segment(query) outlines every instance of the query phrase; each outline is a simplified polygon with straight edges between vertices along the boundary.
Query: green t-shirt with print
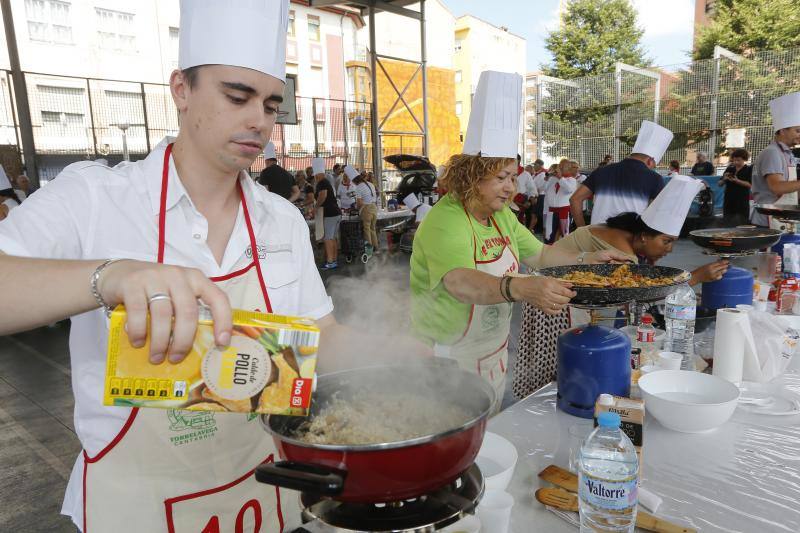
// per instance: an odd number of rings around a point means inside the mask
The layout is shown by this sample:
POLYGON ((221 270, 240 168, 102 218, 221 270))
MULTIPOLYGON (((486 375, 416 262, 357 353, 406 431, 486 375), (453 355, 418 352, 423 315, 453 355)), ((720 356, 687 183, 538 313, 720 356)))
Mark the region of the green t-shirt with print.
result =
POLYGON ((411 316, 412 330, 418 338, 430 343, 452 344, 462 335, 468 323, 471 306, 458 301, 445 290, 442 278, 450 271, 460 268, 476 268, 476 261, 492 260, 500 256, 506 241, 518 260, 537 255, 543 246, 524 225, 520 224, 513 212, 507 207, 492 216, 496 224, 484 225, 467 213, 460 201, 448 193, 428 213, 418 229, 414 238, 410 277, 411 293, 411 316))

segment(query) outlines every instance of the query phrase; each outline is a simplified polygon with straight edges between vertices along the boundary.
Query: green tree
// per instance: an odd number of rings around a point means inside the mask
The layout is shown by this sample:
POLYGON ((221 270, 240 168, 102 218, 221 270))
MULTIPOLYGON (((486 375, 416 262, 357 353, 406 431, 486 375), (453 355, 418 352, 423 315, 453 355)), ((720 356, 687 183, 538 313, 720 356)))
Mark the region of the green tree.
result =
MULTIPOLYGON (((616 107, 616 90, 615 65, 619 62, 644 68, 651 64, 641 44, 643 33, 637 22, 637 14, 629 0, 570 0, 567 4, 559 28, 551 31, 546 40, 546 47, 553 57, 551 64, 541 66, 545 75, 571 80, 571 85, 549 84, 542 94, 540 116, 543 121, 543 136, 547 145, 546 152, 552 157, 569 157, 578 160, 583 168, 592 169, 604 153, 612 153, 614 129, 613 117, 616 107)), ((620 96, 620 103, 625 117, 620 134, 624 143, 630 141, 626 136, 636 135, 642 118, 653 118, 653 103, 643 103, 648 97, 652 99, 655 86, 651 78, 626 73, 620 96)))
POLYGON ((708 25, 699 29, 693 53, 693 59, 708 59, 713 57, 714 47, 718 45, 740 54, 749 55, 758 50, 782 50, 800 46, 800 5, 797 0, 717 0, 714 4, 714 10, 708 25))
POLYGON ((637 15, 629 0, 572 0, 567 3, 566 10, 563 14, 559 28, 551 31, 545 42, 547 50, 553 55, 552 64, 543 65, 543 73, 547 75, 567 79, 613 71, 616 63, 621 62, 636 66, 649 66, 651 62, 646 56, 641 41, 644 31, 637 25, 637 15))

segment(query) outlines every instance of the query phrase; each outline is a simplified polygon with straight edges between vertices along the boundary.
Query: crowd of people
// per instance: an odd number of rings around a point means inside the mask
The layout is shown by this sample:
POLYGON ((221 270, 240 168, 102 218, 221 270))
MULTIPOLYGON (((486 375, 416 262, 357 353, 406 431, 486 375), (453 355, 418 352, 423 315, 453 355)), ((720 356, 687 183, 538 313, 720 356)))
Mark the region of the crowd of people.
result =
MULTIPOLYGON (((323 158, 313 158, 309 167, 294 172, 294 176, 278 164, 274 145, 270 141, 264 150, 265 168, 257 178, 258 183, 295 204, 301 211, 307 220, 314 220, 316 240, 324 244, 324 261, 320 270, 330 270, 338 268, 339 244, 339 230, 343 216, 357 216, 361 223, 366 254, 380 254, 380 245, 377 230, 377 226, 380 198, 373 172, 364 170, 359 171, 350 165, 335 164, 329 171, 323 158)), ((420 202, 411 195, 403 201, 407 208, 413 211, 416 225, 427 210, 419 210, 420 202)))

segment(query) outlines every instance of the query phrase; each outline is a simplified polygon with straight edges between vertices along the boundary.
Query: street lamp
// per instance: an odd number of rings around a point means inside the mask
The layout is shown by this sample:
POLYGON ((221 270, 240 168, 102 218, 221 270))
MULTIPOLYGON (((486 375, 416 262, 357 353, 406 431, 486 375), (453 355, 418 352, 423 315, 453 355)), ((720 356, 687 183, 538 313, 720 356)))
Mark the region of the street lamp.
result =
POLYGON ((131 125, 127 122, 117 124, 117 127, 121 130, 122 134, 122 141, 123 159, 126 161, 130 161, 127 143, 127 133, 126 133, 130 126, 131 125))

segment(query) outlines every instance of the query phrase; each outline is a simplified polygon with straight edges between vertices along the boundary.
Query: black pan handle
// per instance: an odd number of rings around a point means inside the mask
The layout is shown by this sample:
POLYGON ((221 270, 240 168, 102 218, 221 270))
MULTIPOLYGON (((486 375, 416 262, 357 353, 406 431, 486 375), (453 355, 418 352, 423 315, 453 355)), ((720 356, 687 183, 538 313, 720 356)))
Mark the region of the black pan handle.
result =
POLYGON ((281 461, 276 463, 260 464, 255 471, 255 479, 259 482, 294 490, 329 496, 339 495, 343 490, 347 471, 311 464, 301 463, 290 461, 281 461))

